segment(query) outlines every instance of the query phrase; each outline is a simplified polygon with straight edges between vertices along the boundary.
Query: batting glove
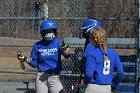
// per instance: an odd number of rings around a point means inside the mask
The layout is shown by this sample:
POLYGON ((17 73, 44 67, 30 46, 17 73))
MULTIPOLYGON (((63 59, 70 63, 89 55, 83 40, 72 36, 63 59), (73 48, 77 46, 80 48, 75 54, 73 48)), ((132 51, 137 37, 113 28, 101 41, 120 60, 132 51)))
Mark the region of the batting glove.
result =
POLYGON ((69 46, 68 44, 67 46, 63 40, 62 44, 60 44, 60 49, 61 47, 62 51, 65 51, 69 46))
POLYGON ((17 57, 19 61, 20 59, 20 62, 23 62, 28 61, 28 58, 20 53, 21 52, 17 52, 17 57))

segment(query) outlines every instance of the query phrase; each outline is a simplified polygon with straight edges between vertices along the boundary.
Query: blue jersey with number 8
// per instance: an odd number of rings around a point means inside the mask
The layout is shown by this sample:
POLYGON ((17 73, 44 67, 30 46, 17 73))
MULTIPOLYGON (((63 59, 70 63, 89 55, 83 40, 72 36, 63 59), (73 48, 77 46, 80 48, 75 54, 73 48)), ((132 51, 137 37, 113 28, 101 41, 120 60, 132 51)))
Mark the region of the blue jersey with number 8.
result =
POLYGON ((107 48, 107 54, 108 60, 105 60, 104 62, 103 55, 103 54, 100 48, 99 47, 95 47, 91 44, 93 43, 89 43, 87 46, 83 55, 83 57, 86 63, 85 64, 85 79, 87 83, 103 85, 111 85, 112 83, 113 76, 113 72, 114 70, 117 71, 117 74, 114 80, 116 80, 113 83, 114 88, 116 88, 116 87, 121 80, 123 75, 123 69, 122 64, 118 55, 115 51, 109 48, 107 48))

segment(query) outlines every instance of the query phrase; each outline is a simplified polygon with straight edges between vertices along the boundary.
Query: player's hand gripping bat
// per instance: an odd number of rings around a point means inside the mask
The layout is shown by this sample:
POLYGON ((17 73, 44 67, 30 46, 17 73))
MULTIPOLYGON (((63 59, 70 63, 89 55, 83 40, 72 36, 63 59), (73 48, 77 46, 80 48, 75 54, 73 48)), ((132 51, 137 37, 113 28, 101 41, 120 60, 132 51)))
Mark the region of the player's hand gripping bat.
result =
POLYGON ((23 71, 25 68, 25 66, 23 62, 27 60, 27 57, 21 54, 21 52, 17 52, 17 57, 20 62, 20 66, 23 71))

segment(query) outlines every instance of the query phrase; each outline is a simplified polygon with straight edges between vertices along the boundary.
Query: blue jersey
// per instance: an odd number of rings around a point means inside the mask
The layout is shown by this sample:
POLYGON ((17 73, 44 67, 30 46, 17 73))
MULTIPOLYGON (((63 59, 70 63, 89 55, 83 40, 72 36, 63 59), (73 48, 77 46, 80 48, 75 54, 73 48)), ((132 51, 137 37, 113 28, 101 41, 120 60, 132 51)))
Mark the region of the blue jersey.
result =
MULTIPOLYGON (((63 51, 61 49, 59 45, 63 42, 60 40, 55 39, 51 42, 47 42, 44 40, 38 41, 40 42, 35 43, 32 49, 31 55, 30 56, 32 59, 28 64, 33 67, 35 68, 35 66, 38 70, 39 71, 43 72, 45 71, 50 72, 54 72, 58 73, 62 70, 61 55, 63 55, 63 51)), ((66 58, 69 56, 65 56, 66 58)))
POLYGON ((111 85, 112 83, 113 73, 114 70, 118 71, 117 72, 117 74, 114 80, 113 85, 112 86, 114 90, 118 84, 121 80, 123 75, 123 69, 122 64, 118 55, 115 51, 109 48, 107 48, 107 54, 108 58, 110 61, 110 63, 106 65, 110 66, 109 72, 106 75, 104 72, 104 63, 103 54, 100 48, 99 47, 95 47, 91 44, 93 43, 89 43, 86 48, 84 53, 83 56, 86 62, 85 67, 85 76, 87 83, 95 84, 106 85, 111 85))

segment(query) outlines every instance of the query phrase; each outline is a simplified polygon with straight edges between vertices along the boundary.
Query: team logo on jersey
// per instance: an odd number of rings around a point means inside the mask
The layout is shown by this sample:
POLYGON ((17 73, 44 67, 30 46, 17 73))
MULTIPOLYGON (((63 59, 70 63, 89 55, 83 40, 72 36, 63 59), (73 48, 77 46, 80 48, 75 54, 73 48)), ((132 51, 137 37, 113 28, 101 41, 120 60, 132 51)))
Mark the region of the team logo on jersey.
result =
POLYGON ((55 55, 55 52, 57 52, 57 48, 53 48, 51 49, 40 49, 39 51, 42 56, 46 56, 55 55))

